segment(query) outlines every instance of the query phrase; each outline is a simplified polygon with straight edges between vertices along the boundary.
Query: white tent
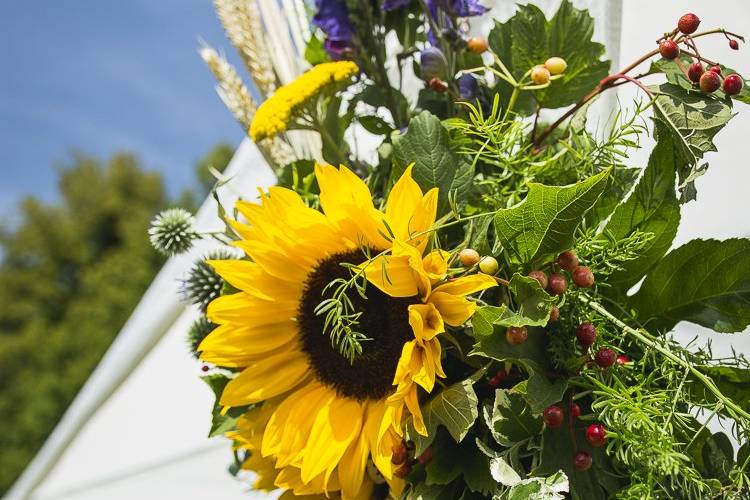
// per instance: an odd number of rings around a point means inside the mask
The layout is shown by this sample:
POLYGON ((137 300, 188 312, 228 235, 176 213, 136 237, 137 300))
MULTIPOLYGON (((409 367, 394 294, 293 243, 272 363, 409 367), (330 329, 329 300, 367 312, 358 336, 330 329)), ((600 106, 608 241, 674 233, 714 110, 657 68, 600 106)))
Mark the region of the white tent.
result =
MULTIPOLYGON (((248 492, 249 481, 234 481, 225 470, 230 461, 229 442, 206 439, 213 395, 199 379, 199 365, 187 353, 183 336, 197 313, 179 303, 176 286, 193 259, 208 248, 202 245, 189 255, 171 259, 156 278, 143 299, 50 438, 8 494, 5 500, 90 499, 234 499, 261 498, 265 495, 248 492)), ((750 129, 750 110, 745 109, 716 139, 719 152, 708 156, 713 167, 698 181, 699 199, 682 208, 683 220, 675 245, 697 237, 725 238, 750 235, 745 192, 750 181, 744 150, 746 131, 750 129)), ((652 37, 682 13, 690 10, 699 14, 707 27, 728 24, 740 31, 748 27, 750 4, 744 0, 717 0, 709 6, 697 0, 674 2, 591 0, 574 3, 590 7, 597 20, 597 37, 615 51, 609 57, 624 63, 634 59, 653 45, 652 37)), ((227 174, 234 179, 220 193, 227 204, 240 192, 248 194, 275 181, 272 173, 253 144, 245 140, 238 149, 227 174)), ((681 336, 689 338, 697 333, 714 339, 717 353, 729 352, 730 340, 740 352, 750 353, 750 336, 721 336, 692 325, 680 325, 681 336)), ((750 69, 742 53, 730 53, 721 40, 707 41, 705 51, 721 54, 725 63, 749 75, 750 69)), ((209 199, 198 214, 198 225, 206 229, 218 224, 213 201, 209 199)), ((495 0, 497 16, 508 17, 513 2, 495 0)), ((558 4, 556 0, 535 1, 549 13, 558 4)), ((620 95, 626 103, 636 91, 625 86, 620 95)), ((644 154, 634 156, 635 164, 646 164, 644 154)))

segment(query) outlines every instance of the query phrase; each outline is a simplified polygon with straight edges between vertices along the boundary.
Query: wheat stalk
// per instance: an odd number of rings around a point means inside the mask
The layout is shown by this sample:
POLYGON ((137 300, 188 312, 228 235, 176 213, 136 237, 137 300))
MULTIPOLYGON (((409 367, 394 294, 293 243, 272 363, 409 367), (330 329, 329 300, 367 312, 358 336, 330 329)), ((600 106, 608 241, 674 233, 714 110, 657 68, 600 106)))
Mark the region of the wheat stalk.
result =
MULTIPOLYGON (((257 105, 235 68, 214 49, 208 46, 204 46, 199 51, 201 57, 207 65, 217 81, 217 92, 224 104, 241 124, 246 133, 249 129, 257 108, 257 105)), ((265 156, 270 162, 278 167, 294 161, 295 157, 290 146, 278 137, 271 139, 265 139, 258 144, 265 156)))
POLYGON ((264 30, 257 4, 252 0, 214 0, 215 9, 230 41, 240 54, 259 91, 266 96, 272 94, 277 87, 277 80, 270 57, 269 49, 263 36, 264 30))

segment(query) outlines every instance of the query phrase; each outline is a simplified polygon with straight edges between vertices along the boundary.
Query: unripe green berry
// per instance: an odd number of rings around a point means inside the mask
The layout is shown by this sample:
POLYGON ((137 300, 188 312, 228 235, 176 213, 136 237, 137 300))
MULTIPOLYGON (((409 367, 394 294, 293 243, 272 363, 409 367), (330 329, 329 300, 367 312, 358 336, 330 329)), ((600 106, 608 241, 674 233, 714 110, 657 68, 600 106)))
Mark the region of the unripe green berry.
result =
POLYGON ((494 275, 498 271, 499 267, 499 263, 494 257, 490 256, 486 256, 481 258, 479 262, 479 268, 482 273, 490 275, 494 275))
POLYGON ((545 62, 544 67, 549 70, 552 75, 556 75, 561 74, 566 70, 567 66, 567 62, 563 58, 559 57, 551 57, 545 62))

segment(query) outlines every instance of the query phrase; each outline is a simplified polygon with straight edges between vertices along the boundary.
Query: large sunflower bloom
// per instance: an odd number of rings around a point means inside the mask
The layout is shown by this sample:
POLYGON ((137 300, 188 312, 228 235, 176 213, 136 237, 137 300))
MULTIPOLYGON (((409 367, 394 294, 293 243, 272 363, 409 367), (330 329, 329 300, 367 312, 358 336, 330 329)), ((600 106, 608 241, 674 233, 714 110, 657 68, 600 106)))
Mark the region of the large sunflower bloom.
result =
POLYGON ((259 203, 239 202, 236 206, 248 223, 231 222, 241 239, 236 243, 251 260, 210 261, 219 274, 240 292, 215 299, 208 307, 208 318, 219 326, 200 344, 201 358, 217 365, 243 369, 225 388, 219 403, 226 407, 256 405, 241 421, 233 437, 253 453, 245 465, 259 472, 259 487, 278 486, 299 495, 339 492, 343 498, 367 498, 373 489, 372 464, 397 494, 403 484, 391 459, 393 449, 402 443, 405 419, 411 414, 417 432, 426 433, 419 407, 418 386, 430 393, 438 376, 443 377, 439 336, 446 325, 461 326, 473 313, 476 305, 465 296, 495 285, 494 279, 483 274, 446 279, 449 254, 438 249, 426 253, 436 216, 437 188, 423 193, 407 169, 391 191, 383 211, 375 208, 367 185, 346 167, 317 166, 315 172, 320 190, 321 212, 307 206, 294 191, 272 186, 259 203), (353 362, 342 355, 326 333, 325 318, 314 309, 326 296, 326 285, 339 278, 349 279, 354 271, 341 264, 352 264, 373 286, 367 286, 365 299, 354 290, 346 293, 360 314, 358 329, 369 338, 353 362))

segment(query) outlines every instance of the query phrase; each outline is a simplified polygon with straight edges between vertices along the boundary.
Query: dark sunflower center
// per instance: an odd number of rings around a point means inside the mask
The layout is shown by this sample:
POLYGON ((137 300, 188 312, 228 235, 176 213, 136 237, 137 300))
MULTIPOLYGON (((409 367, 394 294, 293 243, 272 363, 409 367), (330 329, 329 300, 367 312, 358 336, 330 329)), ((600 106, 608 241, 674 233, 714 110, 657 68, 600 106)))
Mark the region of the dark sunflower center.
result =
POLYGON ((393 379, 403 345, 413 337, 408 320, 408 305, 419 302, 418 297, 408 298, 392 298, 371 285, 366 286, 366 299, 362 298, 353 287, 346 292, 356 311, 362 313, 356 329, 370 339, 361 343, 363 352, 351 363, 332 343, 328 332, 324 331, 325 315, 316 314, 315 309, 321 301, 330 297, 330 288, 323 297, 324 288, 337 278, 349 279, 352 273, 341 263, 358 264, 365 260, 364 254, 358 250, 334 255, 320 262, 308 276, 302 296, 298 317, 304 351, 307 355, 318 379, 323 383, 335 389, 340 395, 358 400, 381 399, 391 392, 393 379))

